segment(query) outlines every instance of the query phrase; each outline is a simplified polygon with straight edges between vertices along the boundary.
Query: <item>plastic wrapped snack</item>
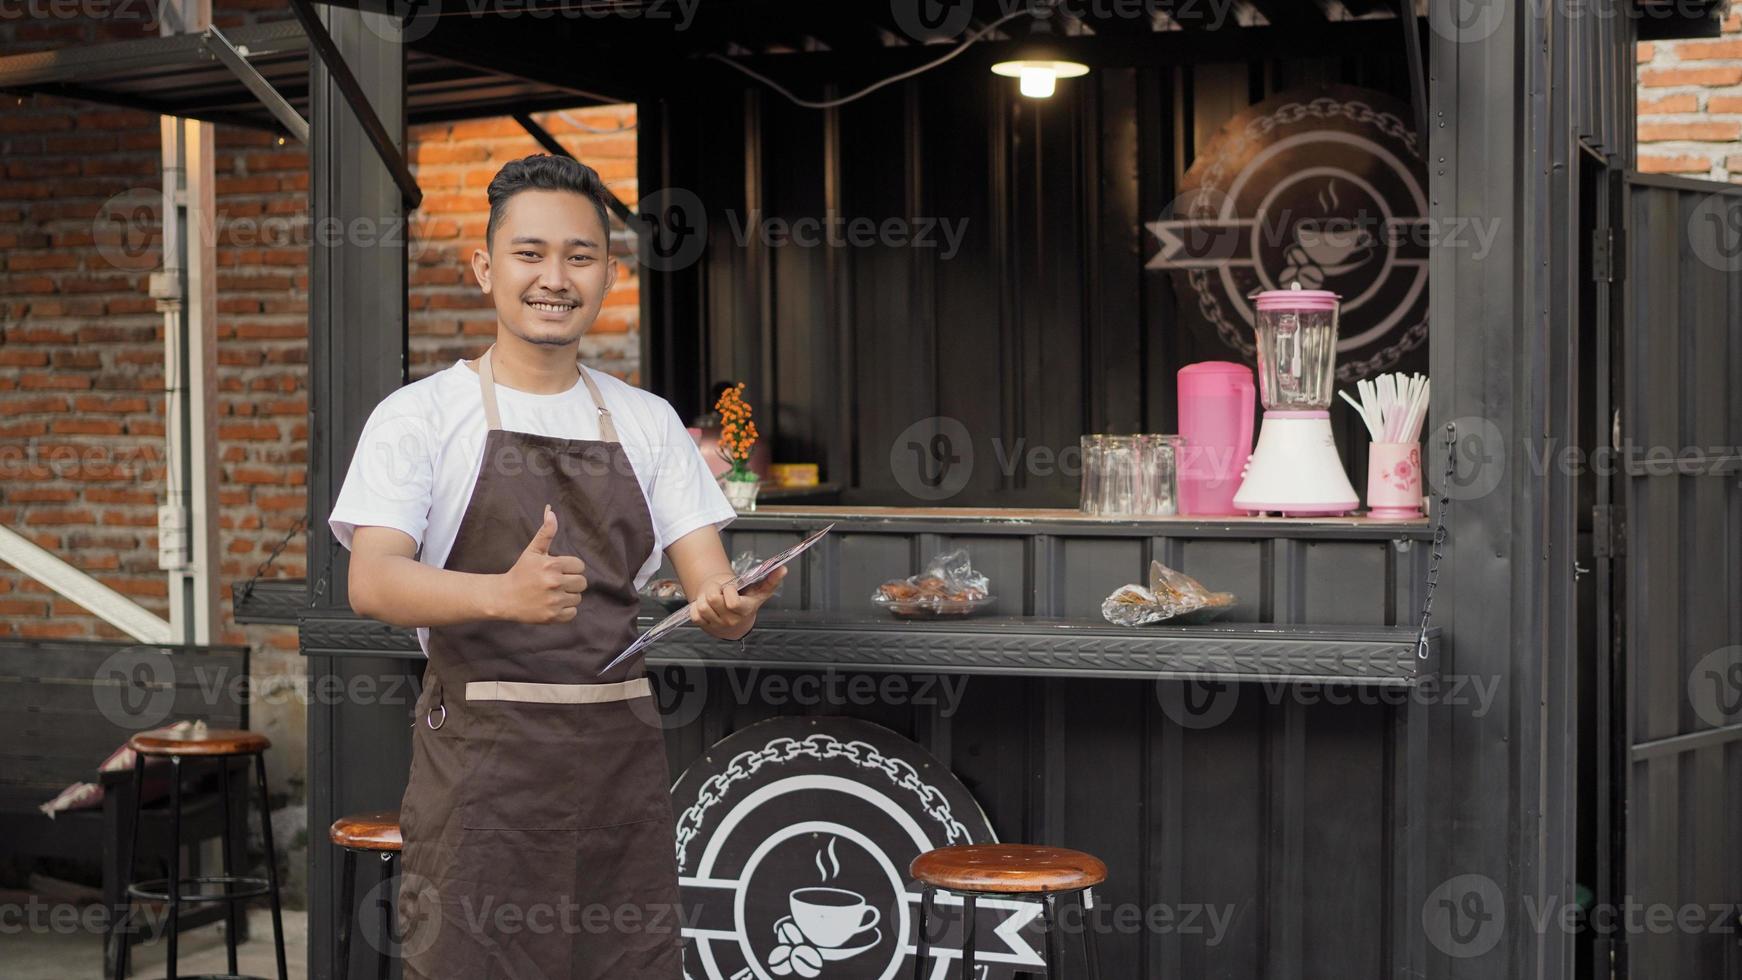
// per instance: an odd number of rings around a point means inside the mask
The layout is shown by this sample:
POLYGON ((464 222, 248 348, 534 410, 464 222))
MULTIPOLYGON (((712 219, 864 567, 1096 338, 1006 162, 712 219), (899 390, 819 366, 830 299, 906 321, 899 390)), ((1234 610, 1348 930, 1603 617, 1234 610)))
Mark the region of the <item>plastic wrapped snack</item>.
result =
POLYGON ((934 556, 921 574, 882 583, 872 597, 872 602, 897 616, 915 618, 967 615, 993 602, 987 577, 972 570, 966 549, 957 549, 934 556))
MULTIPOLYGON (((675 611, 688 603, 681 581, 675 578, 655 578, 648 581, 642 588, 639 593, 643 598, 656 603, 670 611, 675 611)), ((732 561, 732 568, 734 575, 740 575, 755 567, 758 560, 752 551, 743 551, 732 561)))
POLYGON ((1189 622, 1207 621, 1231 608, 1237 600, 1235 594, 1224 592, 1210 592, 1198 581, 1157 561, 1151 561, 1149 587, 1132 584, 1120 587, 1103 602, 1103 617, 1115 625, 1142 626, 1164 621, 1189 622))

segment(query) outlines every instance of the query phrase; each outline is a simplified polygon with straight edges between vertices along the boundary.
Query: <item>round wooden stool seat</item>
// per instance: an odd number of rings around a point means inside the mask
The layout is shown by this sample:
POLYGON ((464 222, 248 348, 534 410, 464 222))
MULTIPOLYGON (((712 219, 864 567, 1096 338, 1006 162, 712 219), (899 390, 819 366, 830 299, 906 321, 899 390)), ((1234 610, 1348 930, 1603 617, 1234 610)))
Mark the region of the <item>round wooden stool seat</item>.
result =
POLYGON ((349 849, 382 852, 397 852, 402 849, 403 841, 399 823, 399 812, 395 810, 352 815, 335 820, 330 829, 330 839, 335 845, 349 849))
POLYGON ((1102 883, 1107 877, 1107 865, 1092 855, 1071 849, 1027 844, 978 844, 944 847, 925 852, 913 860, 909 872, 922 883, 956 892, 997 893, 1040 893, 1082 890, 1102 883))
POLYGON ((261 753, 270 748, 270 740, 260 733, 242 730, 213 729, 201 735, 177 732, 143 732, 132 736, 128 742, 129 747, 142 755, 178 757, 211 757, 243 755, 261 753))

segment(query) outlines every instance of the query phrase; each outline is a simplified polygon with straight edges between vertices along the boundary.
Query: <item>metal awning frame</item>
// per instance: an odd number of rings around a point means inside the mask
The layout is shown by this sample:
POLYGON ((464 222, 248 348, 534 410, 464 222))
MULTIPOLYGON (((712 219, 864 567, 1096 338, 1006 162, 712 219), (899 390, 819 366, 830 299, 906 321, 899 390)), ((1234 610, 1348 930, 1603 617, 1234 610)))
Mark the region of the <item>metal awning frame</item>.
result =
POLYGON ((300 142, 307 145, 309 136, 309 123, 296 110, 222 33, 217 27, 211 27, 199 34, 203 46, 214 58, 227 67, 237 78, 286 129, 300 142))
POLYGON ((291 0, 290 6, 308 39, 311 51, 327 69, 378 155, 398 186, 408 211, 417 208, 421 202, 423 195, 403 156, 381 122, 350 68, 312 7, 311 0, 291 0))

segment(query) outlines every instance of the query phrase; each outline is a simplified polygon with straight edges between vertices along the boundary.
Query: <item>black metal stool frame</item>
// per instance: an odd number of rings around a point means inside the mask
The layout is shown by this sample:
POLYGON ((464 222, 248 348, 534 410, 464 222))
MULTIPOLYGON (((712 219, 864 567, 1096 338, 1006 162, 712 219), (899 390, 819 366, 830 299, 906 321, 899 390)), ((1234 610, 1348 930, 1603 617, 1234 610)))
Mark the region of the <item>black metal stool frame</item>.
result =
MULTIPOLYGON (((931 944, 928 928, 934 896, 937 891, 947 891, 960 896, 963 902, 961 978, 971 980, 977 963, 975 941, 977 903, 980 898, 994 898, 1035 903, 1040 905, 1045 940, 1043 955, 1048 980, 1058 980, 1059 953, 1056 926, 1056 900, 1059 896, 1084 895, 1083 907, 1085 911, 1093 908, 1093 887, 1037 892, 998 892, 945 889, 928 884, 922 886, 917 928, 914 980, 926 980, 931 944)), ((1098 953, 1089 927, 1085 924, 1082 942, 1089 980, 1100 980, 1098 953)))
MULTIPOLYGON (((343 856, 337 944, 337 976, 343 980, 348 980, 351 961, 352 921, 362 911, 353 909, 358 853, 371 853, 368 849, 345 847, 341 845, 343 856)), ((377 980, 388 980, 392 958, 390 952, 393 934, 391 901, 382 901, 381 906, 381 929, 377 965, 377 980)), ((398 851, 380 851, 381 868, 379 882, 382 887, 393 878, 398 851)))
MULTIPOLYGON (((116 924, 115 980, 127 980, 132 943, 127 934, 133 915, 133 899, 165 900, 169 906, 167 964, 167 980, 252 980, 239 976, 237 958, 238 904, 263 895, 270 896, 278 980, 288 980, 281 907, 264 753, 258 751, 207 757, 219 763, 224 812, 223 874, 180 878, 182 757, 171 754, 171 814, 172 836, 168 877, 132 883, 132 866, 121 869, 128 906, 116 924), (230 817, 230 768, 233 759, 253 755, 260 796, 261 823, 266 850, 268 879, 235 876, 232 865, 235 845, 230 817), (180 909, 183 902, 215 902, 227 902, 227 974, 179 978, 177 963, 180 909), (185 885, 222 884, 223 894, 181 894, 185 885)), ((137 854, 143 799, 145 753, 136 751, 133 778, 135 802, 129 854, 137 854)))

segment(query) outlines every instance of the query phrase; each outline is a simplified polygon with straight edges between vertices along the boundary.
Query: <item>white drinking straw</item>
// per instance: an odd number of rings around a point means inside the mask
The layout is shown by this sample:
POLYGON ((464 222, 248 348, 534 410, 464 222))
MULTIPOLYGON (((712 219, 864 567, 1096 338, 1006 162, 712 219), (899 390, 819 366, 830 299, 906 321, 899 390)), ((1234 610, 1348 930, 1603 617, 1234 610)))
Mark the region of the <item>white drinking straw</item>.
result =
POLYGON ((1375 442, 1411 442, 1419 440, 1430 398, 1430 379, 1418 374, 1405 375, 1393 373, 1357 381, 1358 400, 1343 390, 1338 393, 1360 416, 1375 442))

